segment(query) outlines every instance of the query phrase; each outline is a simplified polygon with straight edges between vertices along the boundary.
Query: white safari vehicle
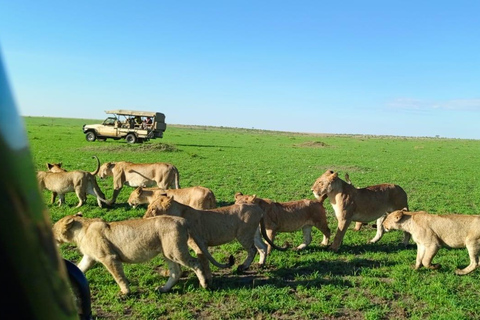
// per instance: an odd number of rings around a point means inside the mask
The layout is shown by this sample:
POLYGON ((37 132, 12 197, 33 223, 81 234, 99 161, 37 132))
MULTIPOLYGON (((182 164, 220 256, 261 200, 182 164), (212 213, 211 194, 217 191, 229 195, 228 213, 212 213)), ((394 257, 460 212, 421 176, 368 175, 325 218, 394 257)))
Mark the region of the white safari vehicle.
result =
POLYGON ((116 140, 124 139, 129 143, 141 143, 148 140, 163 137, 163 133, 166 129, 165 116, 163 113, 155 112, 127 110, 110 110, 105 113, 113 115, 106 118, 102 124, 95 124, 83 125, 83 131, 86 136, 86 140, 91 142, 96 140, 103 141, 109 138, 116 140))

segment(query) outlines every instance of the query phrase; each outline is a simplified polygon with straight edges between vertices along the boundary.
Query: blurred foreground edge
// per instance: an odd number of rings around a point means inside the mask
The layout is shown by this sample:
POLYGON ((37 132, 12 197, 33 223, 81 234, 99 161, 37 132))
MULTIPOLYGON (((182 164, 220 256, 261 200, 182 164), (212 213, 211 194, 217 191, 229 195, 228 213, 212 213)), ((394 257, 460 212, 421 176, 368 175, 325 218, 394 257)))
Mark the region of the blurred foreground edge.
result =
POLYGON ((90 294, 87 281, 78 268, 67 260, 63 260, 53 238, 50 218, 38 190, 33 163, 23 122, 19 115, 9 85, 0 50, 0 255, 1 259, 0 280, 3 293, 0 299, 0 319, 91 319, 90 294))

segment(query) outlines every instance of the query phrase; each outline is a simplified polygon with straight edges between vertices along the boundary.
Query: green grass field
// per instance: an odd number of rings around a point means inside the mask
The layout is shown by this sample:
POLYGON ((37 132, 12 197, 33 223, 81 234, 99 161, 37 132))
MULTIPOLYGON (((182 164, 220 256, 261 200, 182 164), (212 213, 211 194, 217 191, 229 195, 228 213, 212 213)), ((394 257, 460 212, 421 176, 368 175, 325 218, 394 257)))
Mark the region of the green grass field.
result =
MULTIPOLYGON (((94 154, 102 161, 169 162, 178 167, 181 187, 200 185, 214 190, 219 206, 232 204, 236 192, 282 201, 314 198, 310 189, 314 181, 327 169, 337 170, 342 178, 347 172, 357 188, 382 183, 397 183, 408 193, 410 210, 423 210, 440 214, 449 213, 478 214, 480 201, 480 141, 474 140, 337 135, 333 136, 213 127, 168 126, 163 138, 142 144, 128 145, 123 141, 87 142, 81 128, 84 123, 94 123, 99 121, 89 120, 25 117, 25 122, 34 164, 37 170, 46 170, 46 163, 62 162, 65 169, 94 171, 95 165, 94 154)), ((155 290, 168 279, 157 272, 166 266, 160 256, 145 264, 125 265, 126 274, 131 283, 132 294, 123 298, 114 280, 102 265, 98 264, 86 273, 91 288, 94 319, 394 319, 474 319, 480 306, 480 274, 478 270, 466 276, 455 276, 454 269, 468 265, 469 259, 466 249, 441 249, 433 261, 443 266, 438 270, 413 270, 417 249, 413 242, 408 248, 401 247, 402 232, 390 231, 377 244, 366 244, 376 231, 368 225, 358 232, 352 231, 353 224, 347 232, 339 252, 333 253, 320 246, 322 234, 314 228, 312 244, 303 251, 273 251, 263 269, 256 268, 257 256, 250 270, 240 275, 229 269, 214 268, 214 282, 211 291, 200 288, 196 277, 191 271, 168 293, 160 294, 155 290)), ((80 210, 75 207, 78 201, 73 193, 66 196, 67 206, 59 207, 49 204, 50 194, 47 190, 43 194, 53 222, 66 215, 81 211, 87 217, 101 217, 108 221, 142 217, 145 208, 131 209, 126 202, 133 188, 124 187, 114 208, 101 210, 92 196, 80 210)), ((245 258, 245 253, 237 243, 232 243, 210 249, 219 262, 233 253, 238 263, 245 258)), ((279 234, 275 242, 282 244, 286 241, 296 246, 302 242, 302 232, 279 234)), ((73 245, 63 245, 61 255, 77 263, 81 256, 73 245)), ((108 199, 114 194, 112 178, 98 181, 108 199)), ((336 229, 336 223, 331 206, 327 199, 325 206, 333 236, 336 229)))

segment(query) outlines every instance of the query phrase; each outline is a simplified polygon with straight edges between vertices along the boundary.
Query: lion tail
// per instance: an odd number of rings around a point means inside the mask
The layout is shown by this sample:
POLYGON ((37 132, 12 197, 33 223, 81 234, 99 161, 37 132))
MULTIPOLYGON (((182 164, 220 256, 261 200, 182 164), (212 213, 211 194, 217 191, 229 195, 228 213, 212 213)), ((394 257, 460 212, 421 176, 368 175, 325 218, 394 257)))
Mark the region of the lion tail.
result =
POLYGON ((97 160, 97 167, 95 171, 91 172, 91 174, 95 176, 99 171, 100 167, 100 162, 99 158, 95 155, 91 157, 94 158, 97 160))
POLYGON ((260 225, 261 233, 264 238, 271 246, 277 250, 284 251, 285 251, 288 249, 289 245, 287 242, 284 247, 280 247, 273 243, 273 241, 267 236, 265 226, 264 218, 262 217, 260 221, 260 225))
POLYGON ((180 177, 179 176, 179 172, 176 166, 173 166, 173 168, 175 176, 175 187, 176 189, 180 189, 180 185, 179 181, 180 177))
POLYGON ((191 237, 200 249, 205 256, 211 263, 219 268, 229 268, 234 265, 235 261, 233 255, 230 255, 229 260, 228 262, 223 264, 219 262, 212 256, 204 242, 200 238, 196 232, 189 227, 188 228, 189 236, 191 237))

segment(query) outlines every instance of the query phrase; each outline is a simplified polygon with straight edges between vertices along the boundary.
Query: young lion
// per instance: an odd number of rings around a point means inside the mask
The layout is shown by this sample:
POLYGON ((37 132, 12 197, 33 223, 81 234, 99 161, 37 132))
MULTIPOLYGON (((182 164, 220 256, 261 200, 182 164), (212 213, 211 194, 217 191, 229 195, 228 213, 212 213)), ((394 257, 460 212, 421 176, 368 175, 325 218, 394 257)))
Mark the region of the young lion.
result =
POLYGON ((92 157, 97 159, 97 169, 93 172, 89 172, 81 170, 77 170, 68 172, 63 171, 53 172, 37 171, 37 179, 40 190, 46 189, 52 192, 52 198, 53 202, 57 193, 59 197, 59 206, 65 203, 65 194, 71 192, 75 192, 79 201, 77 207, 82 206, 86 200, 87 194, 94 195, 97 199, 98 206, 102 208, 102 203, 108 204, 104 194, 99 187, 95 175, 100 167, 100 163, 98 157, 94 156, 92 157))
MULTIPOLYGON (((264 217, 266 233, 269 238, 273 242, 277 232, 293 232, 302 229, 303 233, 304 242, 295 249, 299 250, 303 249, 309 245, 312 241, 311 230, 313 225, 324 234, 321 244, 324 246, 328 245, 330 234, 330 230, 327 222, 325 210, 323 206, 323 201, 302 200, 286 202, 275 202, 269 199, 264 199, 256 197, 256 195, 251 196, 240 193, 235 193, 235 204, 245 203, 256 204, 260 206, 265 213, 264 217)), ((271 253, 271 246, 269 243, 267 253, 271 253)))
POLYGON ((159 195, 174 196, 176 201, 200 210, 212 209, 216 207, 216 199, 212 191, 207 188, 199 186, 195 186, 193 187, 175 189, 163 189, 154 187, 150 188, 137 187, 130 195, 128 201, 129 205, 133 207, 143 204, 149 204, 159 195))
POLYGON ((198 260, 190 255, 187 243, 189 236, 195 241, 204 255, 215 265, 221 268, 227 268, 234 264, 232 256, 229 264, 220 264, 213 258, 196 234, 192 230, 186 220, 182 218, 166 216, 149 219, 135 219, 108 223, 101 219, 87 219, 78 214, 64 217, 54 224, 53 233, 57 243, 75 243, 84 256, 77 267, 84 273, 93 266, 96 261, 101 262, 113 276, 123 295, 130 292, 127 279, 124 273, 122 263, 137 263, 146 262, 162 252, 167 262, 170 276, 166 284, 160 288, 160 292, 167 292, 178 282, 181 273, 180 264, 193 270, 197 276, 202 287, 206 289, 208 285, 204 270, 198 260))
MULTIPOLYGON (((339 178, 338 173, 328 170, 316 180, 311 189, 315 197, 320 200, 328 197, 333 208, 338 222, 337 231, 330 249, 334 251, 338 251, 348 227, 352 221, 361 222, 366 222, 377 220, 377 232, 374 238, 369 241, 371 244, 377 242, 383 235, 384 231, 382 223, 387 213, 407 207, 408 208, 406 192, 399 186, 394 184, 383 184, 371 186, 363 188, 357 188, 339 178)), ((404 245, 408 244, 410 235, 405 232, 404 241, 404 245)))
POLYGON ((480 215, 463 215, 459 214, 437 215, 430 214, 422 211, 416 212, 409 212, 405 209, 395 211, 389 214, 383 223, 386 231, 394 229, 402 230, 410 233, 417 246, 417 253, 415 269, 419 269, 422 265, 427 268, 436 269, 441 266, 438 264, 430 264, 433 258, 441 247, 445 246, 453 248, 467 248, 470 259, 470 265, 463 269, 458 269, 454 272, 458 275, 465 275, 471 272, 478 267, 479 261, 478 255, 480 250, 480 215))

